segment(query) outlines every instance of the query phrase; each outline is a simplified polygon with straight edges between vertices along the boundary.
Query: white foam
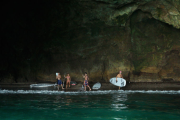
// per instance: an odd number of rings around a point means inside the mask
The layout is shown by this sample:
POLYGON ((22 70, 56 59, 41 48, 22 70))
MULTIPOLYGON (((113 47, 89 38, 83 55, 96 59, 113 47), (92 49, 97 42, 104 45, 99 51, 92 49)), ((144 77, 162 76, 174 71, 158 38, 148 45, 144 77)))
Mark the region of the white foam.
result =
POLYGON ((3 89, 5 90, 0 90, 0 94, 66 94, 73 95, 84 94, 91 95, 106 94, 118 93, 125 94, 143 93, 150 94, 180 94, 180 90, 176 91, 172 90, 166 91, 155 90, 157 91, 149 90, 148 91, 142 90, 107 90, 91 91, 73 91, 69 92, 53 90, 7 90, 3 89))

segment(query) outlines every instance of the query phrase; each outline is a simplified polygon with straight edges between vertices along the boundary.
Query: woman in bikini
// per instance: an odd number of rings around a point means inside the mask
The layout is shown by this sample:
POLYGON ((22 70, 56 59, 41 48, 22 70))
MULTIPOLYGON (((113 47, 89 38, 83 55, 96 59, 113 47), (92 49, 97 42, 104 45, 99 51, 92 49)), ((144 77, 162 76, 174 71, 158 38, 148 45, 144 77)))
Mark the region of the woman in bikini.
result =
POLYGON ((68 83, 70 88, 70 83, 71 79, 69 74, 69 72, 65 78, 67 78, 66 85, 66 89, 68 85, 68 83))

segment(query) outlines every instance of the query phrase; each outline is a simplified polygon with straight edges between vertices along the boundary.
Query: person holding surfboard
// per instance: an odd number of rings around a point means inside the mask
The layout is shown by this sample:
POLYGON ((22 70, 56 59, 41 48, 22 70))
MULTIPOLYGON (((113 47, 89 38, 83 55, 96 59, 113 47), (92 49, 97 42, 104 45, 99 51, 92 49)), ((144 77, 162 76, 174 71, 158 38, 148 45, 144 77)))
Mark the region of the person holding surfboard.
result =
POLYGON ((86 85, 88 87, 91 92, 91 89, 89 85, 88 84, 89 77, 88 76, 86 72, 85 71, 85 75, 82 77, 85 78, 84 83, 84 89, 86 92, 86 85))
MULTIPOLYGON (((121 73, 123 72, 119 71, 119 73, 116 77, 116 82, 118 82, 117 78, 123 78, 123 75, 121 73)), ((119 85, 119 89, 120 91, 120 87, 119 85)))
POLYGON ((56 77, 56 79, 58 79, 57 83, 58 85, 58 91, 59 89, 59 85, 61 85, 62 89, 64 89, 62 84, 61 77, 60 73, 58 73, 56 77))
POLYGON ((68 84, 70 89, 71 76, 70 78, 69 72, 66 77, 65 75, 65 78, 67 78, 66 85, 66 90, 67 88, 68 84))

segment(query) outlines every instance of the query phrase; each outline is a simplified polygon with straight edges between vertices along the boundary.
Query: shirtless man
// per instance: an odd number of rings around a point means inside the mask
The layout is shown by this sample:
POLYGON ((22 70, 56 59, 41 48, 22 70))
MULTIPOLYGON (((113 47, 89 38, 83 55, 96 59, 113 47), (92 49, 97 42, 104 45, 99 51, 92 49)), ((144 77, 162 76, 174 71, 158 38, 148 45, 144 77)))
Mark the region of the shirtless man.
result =
MULTIPOLYGON (((118 81, 117 78, 123 78, 123 74, 122 76, 121 72, 122 74, 121 70, 118 75, 116 77, 116 83, 118 81)), ((119 89, 120 91, 120 87, 119 85, 119 89)))
POLYGON ((88 87, 91 92, 91 89, 89 85, 88 84, 89 77, 88 77, 86 72, 85 71, 85 75, 82 77, 85 78, 84 83, 84 89, 86 92, 86 85, 88 87))
POLYGON ((65 78, 67 78, 66 85, 66 90, 68 85, 68 83, 70 88, 70 86, 71 78, 69 74, 69 72, 65 78))
POLYGON ((64 89, 62 84, 61 77, 60 73, 58 73, 56 77, 57 80, 58 78, 58 83, 57 81, 58 87, 58 91, 59 89, 59 85, 61 85, 62 89, 64 89))

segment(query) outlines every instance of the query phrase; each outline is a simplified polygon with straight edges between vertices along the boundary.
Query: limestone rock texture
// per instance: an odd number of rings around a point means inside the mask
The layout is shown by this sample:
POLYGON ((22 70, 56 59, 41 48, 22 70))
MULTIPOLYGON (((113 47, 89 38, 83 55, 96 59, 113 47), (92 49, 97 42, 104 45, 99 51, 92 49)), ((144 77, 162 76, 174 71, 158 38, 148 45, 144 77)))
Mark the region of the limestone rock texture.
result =
MULTIPOLYGON (((130 82, 155 82, 176 81, 180 81, 180 0, 67 0, 48 2, 45 0, 43 3, 39 1, 38 5, 32 9, 31 6, 24 8, 26 13, 22 13, 18 10, 10 10, 10 12, 4 15, 10 19, 4 19, 4 24, 1 29, 7 33, 3 35, 4 41, 11 41, 1 45, 1 49, 6 52, 2 52, 3 60, 2 58, 1 77, 0 82, 4 83, 23 82, 56 82, 55 73, 60 72, 63 79, 65 74, 69 73, 73 81, 83 82, 82 73, 87 72, 90 78, 90 82, 108 82, 110 78, 115 77, 119 71, 122 71, 123 77, 130 82), (14 13, 14 17, 11 13, 14 13)), ((34 5, 34 3, 30 3, 30 5, 34 5)))

